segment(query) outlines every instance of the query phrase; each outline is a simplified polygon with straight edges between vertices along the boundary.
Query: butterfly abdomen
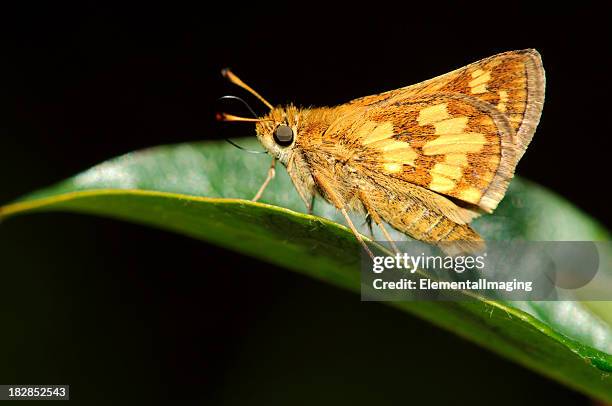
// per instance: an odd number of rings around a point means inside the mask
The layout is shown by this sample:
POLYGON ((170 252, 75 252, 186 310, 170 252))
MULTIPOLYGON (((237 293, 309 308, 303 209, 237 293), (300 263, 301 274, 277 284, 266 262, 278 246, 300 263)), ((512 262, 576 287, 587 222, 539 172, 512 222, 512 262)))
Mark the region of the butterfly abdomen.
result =
POLYGON ((389 194, 380 190, 380 188, 373 188, 367 191, 367 195, 372 207, 382 219, 394 228, 414 239, 439 245, 443 243, 441 248, 450 253, 473 252, 485 247, 482 238, 465 222, 459 220, 455 221, 446 214, 431 208, 419 200, 420 196, 405 194, 389 194))

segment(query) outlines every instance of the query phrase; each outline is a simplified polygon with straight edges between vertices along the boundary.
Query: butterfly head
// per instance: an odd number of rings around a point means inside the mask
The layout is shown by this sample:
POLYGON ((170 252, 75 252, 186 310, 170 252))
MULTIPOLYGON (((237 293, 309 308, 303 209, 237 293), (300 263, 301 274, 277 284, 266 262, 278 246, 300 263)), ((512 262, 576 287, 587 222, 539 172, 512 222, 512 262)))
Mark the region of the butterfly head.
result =
MULTIPOLYGON (((241 80, 228 69, 223 69, 222 75, 235 84, 250 92, 266 105, 270 109, 269 113, 262 117, 246 118, 224 113, 219 113, 216 118, 221 121, 231 121, 256 122, 256 134, 259 140, 266 150, 270 154, 283 163, 286 164, 297 139, 297 127, 299 112, 297 108, 292 105, 285 107, 274 107, 260 95, 241 80)), ((246 103, 240 99, 233 96, 225 96, 225 98, 234 98, 246 103)))
POLYGON ((266 150, 273 156, 282 162, 286 164, 290 155, 296 144, 298 136, 298 129, 299 111, 295 106, 291 105, 286 107, 279 107, 275 108, 267 115, 262 118, 256 125, 256 134, 259 140, 266 150))

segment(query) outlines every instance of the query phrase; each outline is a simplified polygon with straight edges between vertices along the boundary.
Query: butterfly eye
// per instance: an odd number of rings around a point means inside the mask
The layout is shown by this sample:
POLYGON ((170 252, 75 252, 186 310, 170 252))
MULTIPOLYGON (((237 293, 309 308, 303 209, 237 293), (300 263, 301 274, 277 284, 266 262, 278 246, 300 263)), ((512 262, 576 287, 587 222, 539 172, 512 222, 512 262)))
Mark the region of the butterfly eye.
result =
POLYGON ((281 146, 286 146, 290 145, 293 141, 294 136, 293 131, 289 126, 285 124, 280 124, 275 130, 273 134, 274 139, 277 144, 281 146))

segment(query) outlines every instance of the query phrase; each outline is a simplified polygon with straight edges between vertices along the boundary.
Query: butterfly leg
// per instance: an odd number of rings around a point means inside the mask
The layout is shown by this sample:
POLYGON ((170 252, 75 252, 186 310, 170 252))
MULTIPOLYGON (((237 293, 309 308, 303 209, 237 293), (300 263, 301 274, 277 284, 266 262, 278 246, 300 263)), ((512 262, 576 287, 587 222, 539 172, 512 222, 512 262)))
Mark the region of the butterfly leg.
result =
POLYGON ((255 202, 259 200, 263 194, 263 193, 270 182, 275 176, 275 171, 276 159, 272 157, 272 161, 270 166, 268 172, 267 176, 264 182, 261 186, 256 194, 251 200, 251 201, 255 202))
POLYGON ((373 254, 363 239, 361 235, 354 225, 347 212, 345 208, 341 206, 340 210, 352 231, 357 239, 366 251, 371 258, 374 259, 374 255, 373 254))
POLYGON ((371 239, 374 240, 375 238, 373 231, 372 222, 372 218, 370 214, 368 213, 367 212, 365 219, 365 225, 367 225, 371 239))
POLYGON ((364 249, 372 259, 374 259, 374 255, 365 242, 349 216, 345 207, 345 206, 334 190, 329 185, 325 180, 316 174, 313 174, 313 176, 316 180, 319 187, 324 191, 328 198, 334 205, 334 206, 340 210, 344 217, 349 227, 352 231, 355 236, 364 249))
POLYGON ((370 219, 369 223, 371 228, 371 220, 373 219, 379 227, 383 234, 390 244, 395 253, 400 253, 400 252, 392 238, 385 228, 383 223, 381 219, 377 213, 373 208, 369 198, 368 198, 367 194, 360 190, 359 194, 359 198, 362 203, 367 211, 367 215, 366 219, 370 219))
POLYGON ((315 195, 313 194, 311 198, 310 203, 307 207, 307 214, 312 214, 314 209, 315 199, 315 195))

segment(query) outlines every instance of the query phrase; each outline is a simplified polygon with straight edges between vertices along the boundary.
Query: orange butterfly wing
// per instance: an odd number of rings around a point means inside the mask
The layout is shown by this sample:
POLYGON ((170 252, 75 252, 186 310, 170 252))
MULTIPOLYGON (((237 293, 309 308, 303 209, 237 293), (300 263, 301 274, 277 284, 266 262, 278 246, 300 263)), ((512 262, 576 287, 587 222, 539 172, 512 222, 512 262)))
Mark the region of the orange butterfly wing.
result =
POLYGON ((532 138, 541 113, 544 96, 544 73, 539 55, 534 49, 504 53, 488 58, 428 81, 404 88, 358 99, 339 107, 351 113, 341 116, 326 132, 325 137, 337 137, 339 143, 360 144, 364 148, 359 148, 364 172, 373 168, 383 174, 477 206, 488 212, 493 211, 504 195, 517 163, 532 138))

